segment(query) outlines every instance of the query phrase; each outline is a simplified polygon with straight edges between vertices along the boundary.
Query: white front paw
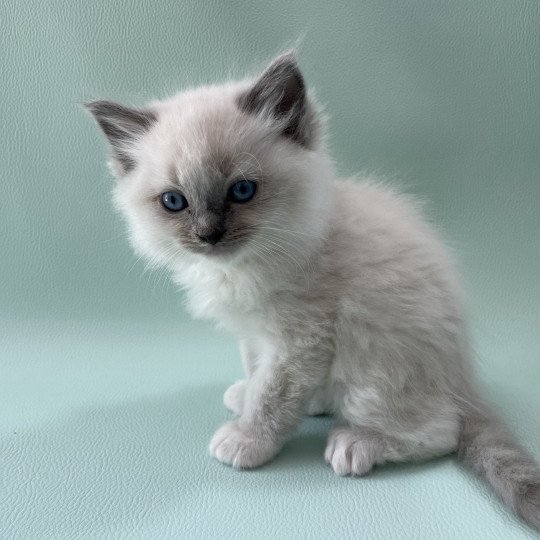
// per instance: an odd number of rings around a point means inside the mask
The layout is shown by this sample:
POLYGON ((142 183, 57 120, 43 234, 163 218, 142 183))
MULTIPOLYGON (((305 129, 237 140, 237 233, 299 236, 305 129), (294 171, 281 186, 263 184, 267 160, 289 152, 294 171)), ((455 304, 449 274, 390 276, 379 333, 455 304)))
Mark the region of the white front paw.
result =
POLYGON ((223 399, 226 408, 238 416, 242 414, 244 402, 244 397, 247 384, 247 380, 243 379, 236 382, 227 389, 224 394, 223 399))
POLYGON ((209 447, 211 455, 220 461, 236 468, 254 468, 263 464, 272 459, 279 449, 273 442, 265 440, 257 439, 239 429, 238 423, 234 421, 225 424, 215 432, 209 447))

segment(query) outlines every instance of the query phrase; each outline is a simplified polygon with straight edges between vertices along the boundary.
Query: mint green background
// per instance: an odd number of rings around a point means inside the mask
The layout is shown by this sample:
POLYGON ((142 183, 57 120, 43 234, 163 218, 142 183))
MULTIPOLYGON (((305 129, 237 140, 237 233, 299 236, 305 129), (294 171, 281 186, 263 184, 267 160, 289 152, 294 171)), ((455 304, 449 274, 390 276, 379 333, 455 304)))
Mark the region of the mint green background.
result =
POLYGON ((522 442, 540 458, 540 389, 540 5, 536 0, 287 2, 21 1, 5 0, 0 7, 1 93, 0 166, 0 538, 449 538, 534 538, 534 534, 509 514, 487 488, 450 457, 425 464, 385 467, 366 479, 337 479, 321 458, 331 419, 310 419, 273 463, 254 472, 236 472, 210 459, 205 448, 214 429, 228 417, 220 401, 223 390, 242 373, 235 342, 206 324, 189 321, 180 296, 161 273, 144 273, 144 265, 131 255, 121 223, 108 202, 112 183, 104 163, 104 141, 79 104, 87 99, 106 97, 132 103, 168 95, 180 88, 254 70, 302 35, 301 66, 331 117, 332 151, 344 175, 366 169, 387 175, 429 200, 429 213, 458 254, 470 302, 471 322, 482 384, 522 442))

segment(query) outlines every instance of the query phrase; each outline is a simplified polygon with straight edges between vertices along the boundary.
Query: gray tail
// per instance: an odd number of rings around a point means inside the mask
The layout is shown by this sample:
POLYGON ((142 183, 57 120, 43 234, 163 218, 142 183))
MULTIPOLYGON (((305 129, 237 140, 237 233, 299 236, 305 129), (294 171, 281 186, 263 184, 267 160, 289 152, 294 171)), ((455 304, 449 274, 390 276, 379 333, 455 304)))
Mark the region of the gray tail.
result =
POLYGON ((531 456, 517 444, 499 421, 489 413, 471 411, 464 419, 458 445, 458 457, 478 474, 486 479, 505 503, 528 524, 540 531, 540 469, 531 456))

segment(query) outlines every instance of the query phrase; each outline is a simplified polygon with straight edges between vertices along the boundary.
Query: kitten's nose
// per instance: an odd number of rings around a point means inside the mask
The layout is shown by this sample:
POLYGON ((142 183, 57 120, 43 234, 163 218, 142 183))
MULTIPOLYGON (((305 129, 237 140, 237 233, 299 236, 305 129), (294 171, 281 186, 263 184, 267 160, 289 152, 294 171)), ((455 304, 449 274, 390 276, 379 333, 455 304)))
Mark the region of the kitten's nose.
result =
POLYGON ((198 235, 199 239, 203 241, 212 245, 214 245, 218 243, 222 238, 226 230, 222 229, 217 229, 208 234, 202 235, 198 235))

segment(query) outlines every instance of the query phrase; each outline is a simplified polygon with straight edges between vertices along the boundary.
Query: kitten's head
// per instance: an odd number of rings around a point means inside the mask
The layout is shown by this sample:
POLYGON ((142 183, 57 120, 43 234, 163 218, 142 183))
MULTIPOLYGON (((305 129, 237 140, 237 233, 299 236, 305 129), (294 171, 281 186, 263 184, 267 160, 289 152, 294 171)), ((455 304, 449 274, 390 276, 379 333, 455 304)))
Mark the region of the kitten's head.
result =
POLYGON ((150 103, 146 108, 135 109, 104 101, 91 102, 87 105, 109 141, 111 150, 111 167, 117 179, 114 194, 115 204, 127 220, 133 245, 137 252, 160 264, 176 265, 186 261, 212 261, 217 264, 230 264, 248 257, 264 262, 290 260, 291 251, 301 253, 314 244, 324 228, 331 189, 331 166, 324 148, 320 115, 308 93, 294 55, 288 52, 274 60, 257 80, 203 87, 181 93, 168 100, 150 103))

